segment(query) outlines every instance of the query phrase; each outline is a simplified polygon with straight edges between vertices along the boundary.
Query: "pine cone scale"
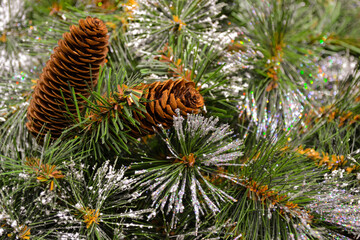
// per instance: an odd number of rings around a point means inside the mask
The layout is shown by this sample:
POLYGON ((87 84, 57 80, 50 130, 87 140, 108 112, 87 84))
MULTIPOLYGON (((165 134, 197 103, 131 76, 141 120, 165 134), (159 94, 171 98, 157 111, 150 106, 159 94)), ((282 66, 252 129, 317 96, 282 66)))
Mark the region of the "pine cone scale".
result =
POLYGON ((47 123, 51 123, 51 121, 49 121, 45 118, 41 117, 43 116, 42 114, 38 114, 37 111, 29 111, 29 115, 34 118, 37 119, 41 120, 43 122, 47 123))
POLYGON ((176 99, 177 106, 180 110, 182 115, 187 115, 188 112, 191 112, 187 110, 187 109, 182 103, 180 99, 176 99))
POLYGON ((39 114, 35 111, 32 113, 35 115, 30 115, 33 117, 40 120, 41 122, 45 122, 44 123, 53 125, 53 123, 57 123, 58 124, 54 126, 60 127, 57 125, 59 125, 63 123, 67 123, 65 122, 64 121, 57 118, 47 118, 46 115, 43 115, 39 114))
POLYGON ((75 46, 79 46, 80 45, 82 48, 84 44, 80 44, 72 37, 74 35, 70 33, 65 33, 62 35, 64 40, 67 41, 68 44, 73 47, 75 46))
MULTIPOLYGON (((39 85, 39 89, 42 91, 46 91, 46 94, 42 95, 44 96, 49 95, 54 98, 57 99, 61 99, 61 101, 64 95, 64 99, 68 101, 69 100, 70 100, 72 96, 65 93, 64 92, 62 97, 59 90, 60 89, 55 88, 51 88, 53 87, 46 85, 50 83, 41 82, 39 85)), ((50 97, 49 96, 47 100, 51 103, 52 102, 54 101, 49 101, 50 97)))
MULTIPOLYGON (((79 84, 79 86, 87 86, 87 84, 90 84, 91 87, 91 82, 90 80, 94 81, 93 82, 92 84, 95 85, 97 84, 98 73, 94 73, 96 74, 92 74, 91 76, 87 75, 82 75, 78 74, 74 75, 77 77, 73 77, 73 80, 77 80, 77 81, 73 83, 75 84, 79 84), (84 83, 84 85, 83 85, 79 82, 83 81, 84 83)), ((70 80, 68 81, 72 82, 74 81, 70 80)))
POLYGON ((88 39, 90 38, 85 38, 85 43, 86 41, 89 45, 96 46, 100 46, 102 45, 98 44, 98 42, 94 40, 88 39))
MULTIPOLYGON (((53 65, 55 64, 49 63, 49 66, 52 71, 57 75, 63 78, 67 78, 67 76, 63 74, 64 72, 65 71, 60 71, 53 65)), ((49 70, 45 69, 43 71, 45 72, 49 70)))
MULTIPOLYGON (((66 57, 68 57, 70 61, 68 62, 71 64, 77 64, 79 66, 86 66, 86 64, 80 61, 78 61, 74 59, 69 55, 66 57)), ((65 66, 68 64, 66 64, 64 59, 62 58, 60 58, 56 56, 54 58, 58 60, 60 62, 62 62, 60 63, 65 66)))
POLYGON ((152 126, 156 125, 155 121, 153 119, 149 114, 150 113, 145 112, 147 113, 144 113, 145 119, 146 117, 146 122, 149 122, 152 126))
POLYGON ((65 62, 67 62, 63 64, 72 64, 71 58, 70 60, 65 57, 64 53, 61 53, 63 52, 56 50, 60 47, 56 47, 55 49, 54 47, 54 54, 56 57, 57 58, 61 61, 65 62))
MULTIPOLYGON (((37 110, 42 113, 45 114, 49 114, 50 116, 59 115, 59 117, 63 117, 64 113, 66 113, 67 112, 64 106, 64 110, 58 107, 55 107, 61 103, 53 100, 45 95, 42 95, 44 99, 43 100, 40 96, 34 97, 34 104, 37 104, 38 109, 37 110), (44 108, 44 110, 41 109, 44 108)), ((72 108, 71 104, 68 104, 68 107, 72 108)), ((34 105, 33 108, 35 107, 34 105)))
POLYGON ((88 73, 89 71, 86 67, 85 70, 82 70, 74 66, 73 65, 73 69, 75 69, 75 72, 82 73, 88 73))
MULTIPOLYGON (((50 71, 46 71, 47 72, 44 72, 45 78, 46 76, 49 80, 50 78, 54 87, 55 85, 53 84, 56 84, 56 89, 61 86, 61 87, 65 85, 66 83, 60 78, 59 78, 51 72, 50 71)), ((84 84, 82 84, 81 85, 80 80, 78 82, 74 82, 71 80, 68 81, 71 87, 87 87, 86 81, 84 79, 84 84)), ((64 89, 62 87, 63 91, 70 93, 70 91, 68 88, 64 89)), ((82 91, 86 91, 86 89, 82 90, 78 90, 81 92, 82 91)))
POLYGON ((90 53, 95 55, 96 54, 101 56, 105 54, 102 53, 105 52, 101 49, 99 50, 95 50, 88 48, 87 51, 90 52, 90 53))
POLYGON ((155 103, 155 110, 157 114, 154 115, 156 116, 160 116, 160 121, 155 118, 157 121, 157 122, 161 123, 161 119, 165 118, 165 115, 160 105, 158 100, 156 100, 155 103))
POLYGON ((147 104, 148 108, 146 109, 149 111, 148 109, 150 109, 150 112, 153 114, 155 113, 155 108, 154 104, 155 106, 154 102, 155 98, 155 94, 156 93, 152 92, 151 91, 149 99, 147 100, 151 101, 147 104))
POLYGON ((162 97, 160 99, 161 105, 163 109, 164 107, 165 109, 166 105, 168 98, 168 90, 164 90, 166 91, 163 91, 162 97))
POLYGON ((43 115, 52 115, 54 119, 55 118, 63 119, 64 111, 59 109, 55 109, 45 105, 46 104, 40 103, 39 103, 36 101, 34 101, 35 103, 40 105, 40 107, 38 107, 38 112, 42 114, 43 115))
POLYGON ((78 27, 77 29, 73 24, 70 28, 70 38, 72 38, 73 42, 73 44, 78 45, 84 48, 90 48, 90 45, 82 41, 83 37, 87 36, 86 35, 86 34, 80 31, 78 31, 78 27))
POLYGON ((63 52, 65 56, 69 55, 72 56, 76 55, 76 57, 80 56, 79 53, 77 53, 75 49, 73 50, 71 50, 71 49, 61 38, 58 42, 59 50, 60 48, 62 52, 63 52))
POLYGON ((170 105, 166 105, 166 110, 169 115, 172 116, 176 115, 176 114, 173 110, 170 105))
POLYGON ((85 25, 89 23, 85 22, 86 21, 82 19, 79 21, 79 25, 80 29, 85 33, 83 34, 87 34, 84 36, 90 36, 88 35, 92 36, 97 35, 97 33, 92 31, 91 30, 89 26, 88 27, 85 25))
MULTIPOLYGON (((39 132, 41 129, 42 128, 50 130, 53 129, 60 130, 66 126, 62 123, 60 122, 56 122, 56 124, 53 124, 55 120, 51 119, 50 122, 45 122, 44 124, 44 120, 40 119, 37 123, 32 123, 32 128, 34 129, 38 129, 39 132)), ((56 132, 55 133, 56 135, 56 132)))
POLYGON ((173 93, 170 94, 170 99, 169 103, 172 109, 176 109, 177 107, 177 105, 175 97, 173 93))
POLYGON ((135 115, 135 118, 140 124, 141 122, 140 127, 141 128, 142 128, 148 131, 152 131, 153 130, 152 128, 152 124, 150 124, 146 121, 141 121, 145 118, 141 116, 140 117, 138 113, 133 114, 135 115))

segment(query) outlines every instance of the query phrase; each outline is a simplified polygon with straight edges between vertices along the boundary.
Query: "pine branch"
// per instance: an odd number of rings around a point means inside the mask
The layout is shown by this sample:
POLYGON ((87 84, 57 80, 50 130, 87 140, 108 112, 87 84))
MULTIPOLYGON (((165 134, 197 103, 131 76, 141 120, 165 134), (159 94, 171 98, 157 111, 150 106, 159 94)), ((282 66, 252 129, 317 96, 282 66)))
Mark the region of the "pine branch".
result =
POLYGON ((172 211, 171 223, 170 228, 176 228, 177 223, 182 224, 178 220, 178 216, 184 212, 186 202, 191 201, 191 207, 195 214, 195 233, 199 231, 200 216, 209 211, 214 214, 219 212, 220 207, 219 203, 234 200, 232 197, 208 180, 209 176, 214 173, 216 167, 229 166, 234 165, 233 161, 241 154, 239 150, 241 142, 239 141, 229 142, 228 136, 230 136, 232 132, 228 130, 228 126, 215 127, 218 120, 212 118, 208 119, 200 116, 193 115, 189 115, 185 125, 183 117, 180 116, 178 110, 178 116, 174 118, 174 134, 170 136, 164 130, 162 139, 169 150, 156 158, 145 156, 143 161, 132 164, 131 168, 135 170, 135 173, 138 183, 136 187, 144 192, 151 191, 151 200, 149 199, 151 206, 167 215, 172 211))
POLYGON ((190 36, 197 39, 201 39, 207 44, 211 43, 213 34, 220 26, 218 21, 222 8, 225 4, 220 4, 215 1, 202 1, 198 0, 194 1, 170 0, 157 1, 159 2, 149 1, 138 1, 139 5, 139 10, 135 12, 134 19, 134 23, 130 24, 128 34, 131 38, 129 45, 130 46, 141 50, 140 53, 148 51, 160 50, 166 43, 172 40, 177 41, 183 35, 190 36))

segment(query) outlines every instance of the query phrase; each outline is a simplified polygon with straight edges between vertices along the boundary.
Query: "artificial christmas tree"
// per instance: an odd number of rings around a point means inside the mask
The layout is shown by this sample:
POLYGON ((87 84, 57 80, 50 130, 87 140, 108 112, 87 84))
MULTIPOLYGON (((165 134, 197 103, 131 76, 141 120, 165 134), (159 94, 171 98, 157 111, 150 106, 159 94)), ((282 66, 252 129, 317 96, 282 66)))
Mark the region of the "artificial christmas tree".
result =
POLYGON ((15 10, 17 0, 0 2, 12 6, 0 12, 0 58, 13 57, 20 48, 32 61, 23 58, 11 59, 11 68, 0 64, 0 112, 0 239, 247 239, 360 239, 360 191, 359 178, 360 162, 359 115, 360 63, 359 3, 355 0, 245 0, 224 1, 220 0, 144 0, 104 1, 82 0, 27 0, 15 10), (15 39, 17 48, 8 48, 13 44, 9 39, 15 39))

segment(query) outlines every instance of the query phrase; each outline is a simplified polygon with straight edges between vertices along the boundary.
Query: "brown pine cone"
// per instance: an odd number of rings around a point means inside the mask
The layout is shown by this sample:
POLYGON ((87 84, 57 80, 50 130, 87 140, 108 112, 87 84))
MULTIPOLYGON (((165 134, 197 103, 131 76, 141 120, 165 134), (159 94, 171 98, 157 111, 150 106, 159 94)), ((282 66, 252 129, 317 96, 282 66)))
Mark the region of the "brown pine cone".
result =
POLYGON ((173 123, 173 116, 176 115, 175 109, 179 108, 182 116, 186 117, 188 113, 198 113, 204 105, 203 97, 195 87, 195 83, 184 79, 180 79, 175 81, 171 80, 167 80, 163 82, 155 82, 151 84, 141 86, 140 88, 145 90, 145 94, 142 96, 147 100, 144 104, 147 111, 146 113, 142 112, 145 117, 144 117, 134 111, 133 114, 135 119, 140 122, 140 131, 134 127, 132 130, 132 135, 137 137, 155 133, 153 127, 157 127, 160 123, 165 129, 169 129, 173 123))
MULTIPOLYGON (((33 93, 27 113, 28 122, 26 124, 29 131, 35 136, 44 135, 49 131, 54 139, 59 137, 64 129, 73 124, 72 120, 65 116, 67 112, 64 102, 65 101, 70 112, 76 114, 76 109, 69 86, 73 87, 76 94, 80 94, 86 97, 90 96, 89 88, 96 87, 100 66, 104 65, 108 50, 107 48, 109 36, 107 34, 107 29, 104 23, 100 19, 88 17, 79 21, 79 26, 70 26, 70 32, 63 33, 63 39, 58 40, 58 46, 54 48, 54 52, 44 68, 33 93), (62 96, 60 90, 62 91, 63 97, 62 96)), ((81 111, 84 100, 77 96, 77 101, 81 111)))

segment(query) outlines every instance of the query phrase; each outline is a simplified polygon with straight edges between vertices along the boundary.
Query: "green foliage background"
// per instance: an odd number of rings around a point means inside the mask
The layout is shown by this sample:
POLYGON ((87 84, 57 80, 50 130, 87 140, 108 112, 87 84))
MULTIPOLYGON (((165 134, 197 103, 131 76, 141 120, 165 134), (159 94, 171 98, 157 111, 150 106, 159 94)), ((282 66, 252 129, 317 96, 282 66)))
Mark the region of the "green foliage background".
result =
POLYGON ((0 0, 0 239, 360 239, 359 136, 360 106, 359 88, 360 24, 360 3, 355 0, 208 0, 38 0, 12 1, 0 0), (109 53, 96 87, 86 101, 86 111, 70 117, 75 121, 58 140, 52 141, 49 133, 41 144, 26 129, 26 113, 34 86, 61 35, 85 16, 99 17, 107 25, 110 37, 109 53), (130 87, 169 79, 194 81, 206 103, 198 116, 174 116, 174 126, 169 130, 157 129, 157 134, 135 139, 128 129, 140 125, 132 113, 146 111, 141 100, 137 101, 133 91, 126 94, 136 100, 133 105, 117 100, 123 111, 114 111, 110 97, 123 85, 130 87), (95 124, 88 116, 94 112, 99 114, 105 105, 110 113, 95 124))

